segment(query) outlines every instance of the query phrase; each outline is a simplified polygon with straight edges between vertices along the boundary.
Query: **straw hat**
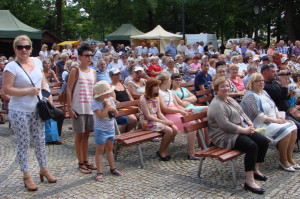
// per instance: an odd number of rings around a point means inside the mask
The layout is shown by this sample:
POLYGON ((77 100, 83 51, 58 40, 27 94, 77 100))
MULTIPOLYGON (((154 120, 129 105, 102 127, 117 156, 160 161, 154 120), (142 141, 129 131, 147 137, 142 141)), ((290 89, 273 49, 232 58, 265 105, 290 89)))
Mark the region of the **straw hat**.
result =
POLYGON ((108 93, 110 93, 114 91, 115 87, 116 86, 111 86, 107 81, 103 80, 102 80, 98 82, 94 85, 93 89, 94 97, 95 98, 97 98, 108 93))

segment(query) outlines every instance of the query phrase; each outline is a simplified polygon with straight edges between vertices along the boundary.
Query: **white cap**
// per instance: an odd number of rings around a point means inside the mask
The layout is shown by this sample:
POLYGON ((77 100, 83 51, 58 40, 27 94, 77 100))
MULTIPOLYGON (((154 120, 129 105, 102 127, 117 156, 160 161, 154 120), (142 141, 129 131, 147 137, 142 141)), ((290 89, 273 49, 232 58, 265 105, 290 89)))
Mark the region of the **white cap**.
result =
POLYGON ((282 65, 285 61, 290 60, 286 57, 282 57, 281 60, 282 65))
POLYGON ((143 71, 143 68, 139 66, 135 67, 134 69, 135 73, 137 71, 143 71))

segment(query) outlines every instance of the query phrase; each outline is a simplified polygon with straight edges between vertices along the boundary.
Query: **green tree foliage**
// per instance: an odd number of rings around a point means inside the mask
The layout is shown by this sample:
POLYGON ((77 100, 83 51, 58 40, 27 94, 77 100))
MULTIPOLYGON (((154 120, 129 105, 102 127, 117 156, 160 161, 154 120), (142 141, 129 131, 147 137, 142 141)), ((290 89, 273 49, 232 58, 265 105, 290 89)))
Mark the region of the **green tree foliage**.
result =
MULTIPOLYGON (((59 0, 2 0, 0 3, 0 9, 8 9, 18 18, 23 22, 33 27, 44 30, 46 29, 56 35, 61 35, 63 40, 70 39, 78 39, 81 35, 82 39, 90 38, 101 40, 108 34, 124 23, 131 23, 142 31, 146 32, 152 29, 159 24, 167 30, 174 33, 182 31, 182 13, 181 6, 182 0, 77 0, 62 0, 62 26, 60 31, 57 19, 57 11, 56 2, 59 0), (85 13, 80 10, 84 7, 85 13)), ((255 27, 256 17, 253 10, 254 5, 260 5, 261 9, 259 16, 259 27, 261 40, 269 40, 270 36, 279 39, 300 39, 300 28, 297 24, 300 18, 300 0, 196 0, 184 0, 185 4, 185 27, 186 33, 216 33, 218 38, 225 39, 237 37, 252 37, 255 27)))

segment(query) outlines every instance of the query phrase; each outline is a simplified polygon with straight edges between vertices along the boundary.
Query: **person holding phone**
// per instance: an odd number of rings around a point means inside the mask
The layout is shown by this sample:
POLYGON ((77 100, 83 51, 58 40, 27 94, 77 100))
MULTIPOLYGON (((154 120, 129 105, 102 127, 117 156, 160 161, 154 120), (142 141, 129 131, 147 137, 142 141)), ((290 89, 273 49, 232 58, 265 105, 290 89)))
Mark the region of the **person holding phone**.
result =
POLYGON ((92 172, 89 170, 96 170, 97 168, 88 161, 88 141, 90 132, 92 132, 94 127, 93 112, 91 108, 91 105, 93 97, 93 86, 96 82, 96 71, 89 67, 88 67, 91 63, 93 54, 91 49, 88 45, 83 45, 78 48, 78 58, 80 61, 80 65, 75 69, 71 69, 68 77, 67 88, 66 92, 68 108, 69 115, 72 120, 73 131, 75 134, 75 150, 79 165, 78 170, 82 173, 86 174, 90 174, 92 172))
POLYGON ((43 70, 42 63, 38 58, 29 57, 32 51, 32 42, 28 36, 24 35, 16 37, 13 44, 14 51, 16 55, 16 61, 18 62, 13 61, 7 64, 4 70, 3 77, 3 81, 4 83, 3 88, 4 93, 11 96, 9 104, 9 119, 11 123, 11 126, 16 136, 17 150, 17 156, 23 175, 24 184, 28 191, 37 191, 38 187, 34 182, 29 171, 28 162, 28 152, 30 145, 30 140, 31 134, 35 152, 40 168, 40 172, 39 172, 41 181, 43 182, 45 176, 49 183, 54 183, 58 180, 51 175, 47 167, 46 156, 44 123, 36 113, 36 108, 38 101, 37 95, 41 96, 41 89, 45 89, 45 79, 42 70, 43 70), (29 78, 25 72, 26 71, 34 83, 35 87, 33 87, 29 78))

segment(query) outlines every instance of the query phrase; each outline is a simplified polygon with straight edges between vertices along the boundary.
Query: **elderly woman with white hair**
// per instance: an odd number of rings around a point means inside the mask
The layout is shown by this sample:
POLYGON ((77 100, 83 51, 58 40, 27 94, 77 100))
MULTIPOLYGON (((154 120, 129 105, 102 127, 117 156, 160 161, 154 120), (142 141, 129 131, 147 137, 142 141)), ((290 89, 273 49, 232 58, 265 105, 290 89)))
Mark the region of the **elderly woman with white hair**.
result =
POLYGON ((160 59, 156 56, 153 56, 149 58, 149 60, 151 64, 148 68, 147 73, 148 71, 148 76, 151 77, 155 77, 161 73, 162 69, 162 67, 158 65, 158 60, 160 59))
POLYGON ((166 75, 170 76, 175 73, 179 73, 179 71, 175 66, 175 61, 171 58, 173 57, 168 57, 166 61, 166 66, 167 66, 163 71, 163 73, 168 74, 166 75))

